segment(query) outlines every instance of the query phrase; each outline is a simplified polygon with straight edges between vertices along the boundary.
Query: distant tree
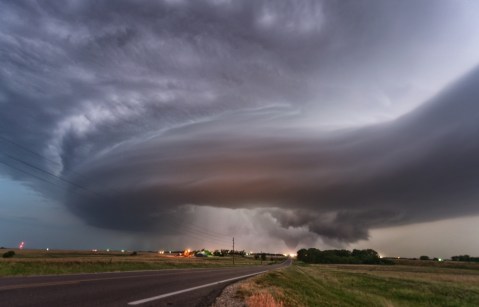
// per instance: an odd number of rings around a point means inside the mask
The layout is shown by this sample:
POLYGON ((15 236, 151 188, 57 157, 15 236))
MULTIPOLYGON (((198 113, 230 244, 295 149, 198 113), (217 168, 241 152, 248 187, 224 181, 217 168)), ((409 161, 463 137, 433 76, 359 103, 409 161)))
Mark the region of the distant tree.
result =
POLYGON ((264 261, 266 260, 266 254, 265 253, 261 253, 261 260, 264 261))
POLYGON ((15 252, 10 250, 10 251, 5 252, 2 256, 4 258, 10 258, 14 256, 15 254, 15 252))
POLYGON ((326 250, 322 251, 313 247, 308 249, 301 249, 297 251, 297 260, 302 261, 306 263, 319 263, 342 264, 391 264, 393 263, 384 259, 380 259, 379 254, 375 250, 369 249, 360 250, 356 249, 352 251, 341 249, 343 250, 326 250))
POLYGON ((421 260, 430 260, 429 256, 423 255, 418 258, 421 260))
POLYGON ((304 263, 306 258, 307 252, 307 250, 303 248, 297 251, 297 260, 300 261, 304 261, 304 263))
POLYGON ((339 257, 350 257, 351 255, 351 251, 342 249, 343 250, 335 250, 335 255, 339 257))
POLYGON ((458 255, 460 256, 455 256, 451 257, 451 260, 456 261, 473 262, 479 262, 479 257, 472 257, 468 255, 458 255))
POLYGON ((130 255, 130 256, 134 256, 138 255, 137 251, 133 251, 130 255))
POLYGON ((367 264, 373 264, 380 263, 380 259, 379 255, 376 251, 372 249, 368 249, 360 250, 354 249, 352 253, 351 252, 352 257, 356 258, 360 263, 367 264))
POLYGON ((315 248, 309 248, 307 251, 307 253, 305 261, 307 263, 322 263, 321 258, 322 255, 320 250, 315 248))

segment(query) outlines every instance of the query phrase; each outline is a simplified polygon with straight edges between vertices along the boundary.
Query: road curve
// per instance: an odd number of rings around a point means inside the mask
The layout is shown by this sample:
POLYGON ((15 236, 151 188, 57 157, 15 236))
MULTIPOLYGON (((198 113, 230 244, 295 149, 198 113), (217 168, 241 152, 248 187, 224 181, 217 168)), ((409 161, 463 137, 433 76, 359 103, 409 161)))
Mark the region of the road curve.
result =
POLYGON ((7 306, 162 306, 209 306, 226 285, 259 273, 289 265, 291 259, 281 264, 249 267, 240 267, 197 269, 174 269, 150 271, 103 273, 47 276, 15 277, 6 277, 0 278, 0 306, 7 306))

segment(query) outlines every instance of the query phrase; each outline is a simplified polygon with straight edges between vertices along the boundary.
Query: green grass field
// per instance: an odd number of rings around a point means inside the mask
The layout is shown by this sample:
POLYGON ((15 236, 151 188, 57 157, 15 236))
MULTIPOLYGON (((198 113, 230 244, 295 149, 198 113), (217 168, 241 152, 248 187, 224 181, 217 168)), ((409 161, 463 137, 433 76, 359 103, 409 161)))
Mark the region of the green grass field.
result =
MULTIPOLYGON (((277 302, 268 306, 479 306, 479 265, 469 265, 465 268, 450 268, 446 263, 443 267, 436 264, 426 265, 420 262, 415 262, 419 265, 297 265, 259 276, 241 285, 237 294, 248 302, 255 297, 260 298, 265 296, 265 292, 277 302)), ((258 299, 252 301, 258 302, 258 299)))
MULTIPOLYGON (((60 274, 122 271, 141 270, 168 269, 179 268, 198 268, 221 267, 232 266, 232 257, 209 257, 205 258, 193 257, 178 257, 146 252, 138 252, 136 256, 131 256, 131 252, 102 252, 80 251, 56 251, 34 250, 14 250, 16 254, 13 258, 0 258, 0 276, 60 274)), ((260 261, 244 257, 235 257, 235 266, 256 265, 260 265, 260 261)), ((2 249, 2 253, 8 250, 2 249)), ((263 262, 264 266, 269 262, 263 262)))

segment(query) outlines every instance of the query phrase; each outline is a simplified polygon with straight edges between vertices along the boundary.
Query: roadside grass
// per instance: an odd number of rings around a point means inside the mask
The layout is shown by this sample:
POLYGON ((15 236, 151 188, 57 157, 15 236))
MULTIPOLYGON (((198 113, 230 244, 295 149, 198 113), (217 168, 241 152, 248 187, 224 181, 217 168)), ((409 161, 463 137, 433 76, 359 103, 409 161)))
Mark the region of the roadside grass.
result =
POLYGON ((295 265, 256 277, 241 285, 237 292, 237 296, 241 297, 247 302, 250 297, 267 292, 275 299, 276 305, 270 304, 269 306, 432 306, 479 306, 479 272, 474 269, 456 269, 436 267, 394 265, 396 266, 372 265, 295 265))
MULTIPOLYGON (((0 276, 64 274, 81 273, 111 272, 118 271, 149 270, 184 268, 199 268, 228 267, 233 266, 231 257, 181 257, 162 255, 151 252, 139 252, 132 257, 131 253, 111 252, 69 251, 51 251, 25 250, 15 250, 16 254, 14 258, 0 259, 0 276)), ((235 266, 260 265, 260 261, 245 257, 235 257, 235 266)), ((263 265, 270 263, 264 261, 263 265)))

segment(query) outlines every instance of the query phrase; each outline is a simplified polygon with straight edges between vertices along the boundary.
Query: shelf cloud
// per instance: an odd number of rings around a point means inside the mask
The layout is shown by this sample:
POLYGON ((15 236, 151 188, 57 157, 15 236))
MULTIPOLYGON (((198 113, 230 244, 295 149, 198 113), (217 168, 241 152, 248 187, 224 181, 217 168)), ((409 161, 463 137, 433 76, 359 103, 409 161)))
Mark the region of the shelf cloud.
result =
POLYGON ((320 238, 332 244, 346 244, 368 238, 371 229, 477 214, 479 150, 479 71, 476 67, 479 44, 470 37, 477 37, 477 4, 470 2, 432 1, 181 1, 62 1, 3 1, 0 32, 0 133, 2 145, 0 172, 61 203, 87 224, 106 229, 174 235, 214 219, 233 226, 216 230, 225 234, 248 225, 248 233, 269 233, 291 247, 320 238))

